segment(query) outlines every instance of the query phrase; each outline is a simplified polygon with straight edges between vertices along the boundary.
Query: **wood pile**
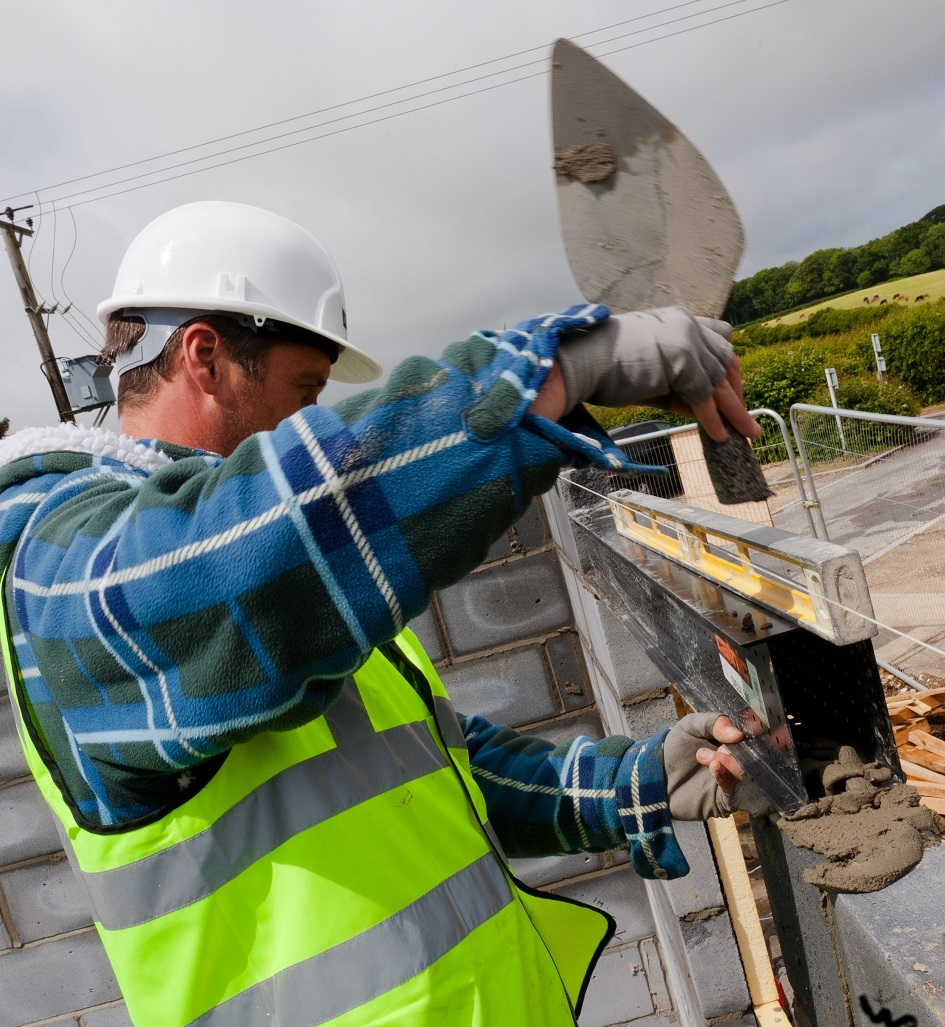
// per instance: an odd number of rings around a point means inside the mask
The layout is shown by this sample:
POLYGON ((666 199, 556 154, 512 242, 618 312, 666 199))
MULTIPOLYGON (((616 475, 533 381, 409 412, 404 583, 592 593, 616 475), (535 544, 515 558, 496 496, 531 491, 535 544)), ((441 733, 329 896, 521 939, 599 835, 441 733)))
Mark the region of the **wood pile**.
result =
POLYGON ((901 764, 908 781, 919 793, 922 802, 941 816, 945 816, 945 684, 922 691, 914 691, 887 697, 887 706, 895 737, 901 764))

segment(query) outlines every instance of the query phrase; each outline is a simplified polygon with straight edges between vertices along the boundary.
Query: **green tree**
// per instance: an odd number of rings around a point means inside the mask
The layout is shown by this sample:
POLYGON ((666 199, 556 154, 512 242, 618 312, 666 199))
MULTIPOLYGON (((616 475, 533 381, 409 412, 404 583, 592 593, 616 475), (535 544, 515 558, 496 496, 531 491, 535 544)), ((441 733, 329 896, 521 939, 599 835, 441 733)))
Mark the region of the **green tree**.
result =
POLYGON ((921 244, 920 251, 927 257, 929 265, 928 270, 945 268, 945 223, 936 223, 931 226, 921 244))
POLYGON ((922 274, 932 269, 932 262, 927 253, 921 247, 912 250, 899 260, 894 269, 896 274, 903 277, 922 274))
POLYGON ((833 252, 826 262, 823 274, 823 281, 824 295, 830 295, 850 290, 856 286, 856 254, 850 249, 840 249, 833 252))
POLYGON ((828 262, 838 250, 818 250, 806 257, 796 268, 786 286, 788 305, 793 306, 818 299, 825 294, 824 277, 828 262))
POLYGON ((888 278, 890 263, 888 255, 878 240, 874 240, 856 249, 856 255, 855 268, 857 285, 861 288, 867 288, 880 282, 884 281, 888 278))

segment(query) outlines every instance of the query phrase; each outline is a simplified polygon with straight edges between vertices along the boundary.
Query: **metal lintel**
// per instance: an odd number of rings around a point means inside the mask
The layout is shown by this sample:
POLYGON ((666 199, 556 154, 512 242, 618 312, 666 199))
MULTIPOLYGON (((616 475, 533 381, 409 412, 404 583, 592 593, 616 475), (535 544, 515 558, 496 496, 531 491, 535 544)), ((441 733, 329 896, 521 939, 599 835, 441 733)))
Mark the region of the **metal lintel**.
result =
POLYGON ((855 746, 866 758, 885 764, 902 777, 871 642, 863 639, 839 645, 676 562, 617 532, 608 503, 570 513, 575 540, 588 586, 608 604, 658 668, 695 710, 726 712, 746 734, 746 740, 731 748, 746 770, 780 812, 792 812, 810 800, 803 782, 802 763, 829 736, 830 742, 855 746))

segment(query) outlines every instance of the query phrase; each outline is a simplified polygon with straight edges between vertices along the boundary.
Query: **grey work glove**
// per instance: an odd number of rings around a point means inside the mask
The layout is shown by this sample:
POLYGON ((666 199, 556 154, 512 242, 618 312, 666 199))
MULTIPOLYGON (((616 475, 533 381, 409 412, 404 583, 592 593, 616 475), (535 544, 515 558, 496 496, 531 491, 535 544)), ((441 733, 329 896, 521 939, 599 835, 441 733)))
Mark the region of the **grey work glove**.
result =
POLYGON ((732 326, 725 322, 696 316, 683 306, 671 306, 646 311, 618 314, 591 328, 570 333, 562 339, 557 356, 571 407, 587 401, 600 406, 667 405, 672 394, 678 395, 690 406, 706 400, 725 377, 735 352, 730 342, 732 326))
MULTIPOLYGON (((719 740, 712 731, 721 713, 694 713, 683 717, 669 732, 663 744, 663 752, 670 814, 675 820, 696 821, 716 817, 725 817, 738 810, 742 810, 754 816, 764 815, 772 810, 771 805, 758 788, 746 777, 738 780, 732 793, 727 795, 707 767, 697 761, 696 754, 701 749, 719 750, 719 740)), ((720 734, 730 733, 740 734, 736 728, 719 730, 720 734)), ((736 740, 733 734, 729 741, 736 740)))

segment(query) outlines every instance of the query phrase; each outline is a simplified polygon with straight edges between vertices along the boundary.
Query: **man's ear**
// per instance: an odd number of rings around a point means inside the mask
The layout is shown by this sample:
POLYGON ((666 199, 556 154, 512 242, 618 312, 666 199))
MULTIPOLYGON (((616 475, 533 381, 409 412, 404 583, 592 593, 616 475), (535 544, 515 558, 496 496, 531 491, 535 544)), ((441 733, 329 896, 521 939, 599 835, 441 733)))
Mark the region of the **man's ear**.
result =
POLYGON ((225 380, 226 353, 222 339, 218 332, 208 324, 199 321, 187 326, 184 331, 179 352, 182 368, 197 389, 209 395, 214 395, 218 393, 225 380))

